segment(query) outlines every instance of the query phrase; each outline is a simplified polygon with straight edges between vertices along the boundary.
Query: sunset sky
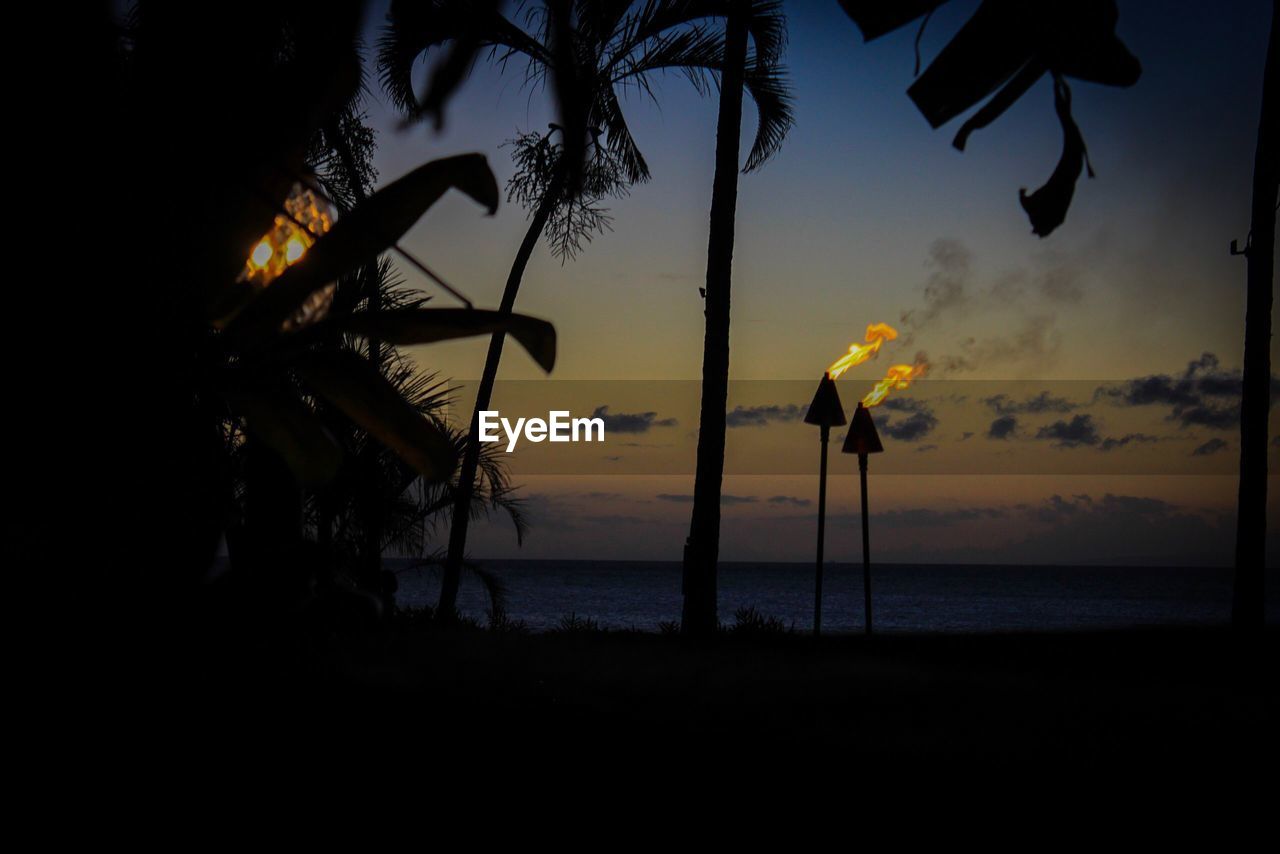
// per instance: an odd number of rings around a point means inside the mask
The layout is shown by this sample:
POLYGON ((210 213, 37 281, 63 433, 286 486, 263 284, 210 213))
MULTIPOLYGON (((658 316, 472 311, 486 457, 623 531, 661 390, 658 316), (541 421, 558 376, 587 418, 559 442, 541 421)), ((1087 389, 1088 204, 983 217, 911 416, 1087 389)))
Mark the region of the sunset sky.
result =
MULTIPOLYGON (((1240 364, 1245 266, 1226 249, 1247 234, 1251 172, 1270 4, 1260 0, 1212 4, 1121 1, 1119 34, 1143 65, 1143 78, 1129 91, 1073 82, 1073 107, 1098 177, 1081 181, 1065 225, 1047 239, 1035 238, 1018 203, 1018 189, 1039 187, 1057 163, 1061 139, 1047 79, 960 153, 949 145, 958 121, 933 132, 905 94, 914 70, 914 26, 867 45, 834 0, 787 2, 796 125, 776 158, 740 181, 734 276, 731 411, 722 556, 730 560, 811 560, 816 489, 817 431, 796 421, 823 370, 876 320, 896 325, 904 336, 839 381, 847 412, 887 365, 927 352, 932 372, 880 414, 887 453, 872 463, 873 536, 880 559, 906 561, 1223 563, 1231 558, 1237 441, 1228 391, 1240 364)), ((528 498, 534 533, 522 550, 499 522, 480 526, 469 548, 474 556, 678 560, 689 519, 697 387, 700 374, 703 321, 699 291, 705 271, 716 105, 675 75, 660 81, 657 104, 637 95, 623 103, 654 178, 612 205, 613 228, 565 266, 540 246, 527 271, 517 310, 551 319, 558 329, 560 361, 549 379, 516 347, 507 348, 501 380, 495 404, 520 416, 563 407, 585 416, 602 405, 615 420, 605 448, 576 447, 563 460, 531 457, 513 463, 528 498)), ((521 67, 503 75, 482 60, 437 134, 424 125, 405 131, 374 85, 368 110, 379 133, 379 180, 389 181, 428 159, 468 151, 484 151, 501 183, 514 171, 503 140, 552 120, 549 93, 524 87, 521 67)), ((480 305, 495 306, 526 224, 525 211, 506 203, 492 219, 459 195, 445 199, 409 234, 406 245, 480 305)), ((834 455, 829 555, 851 560, 856 506, 851 459, 834 455)), ((485 344, 476 340, 414 350, 417 359, 465 387, 482 369, 485 344)), ((920 44, 926 64, 978 4, 956 0, 933 17, 920 44)), ((375 7, 368 38, 374 41, 384 10, 375 7)), ((754 133, 754 113, 747 107, 743 136, 754 133)))

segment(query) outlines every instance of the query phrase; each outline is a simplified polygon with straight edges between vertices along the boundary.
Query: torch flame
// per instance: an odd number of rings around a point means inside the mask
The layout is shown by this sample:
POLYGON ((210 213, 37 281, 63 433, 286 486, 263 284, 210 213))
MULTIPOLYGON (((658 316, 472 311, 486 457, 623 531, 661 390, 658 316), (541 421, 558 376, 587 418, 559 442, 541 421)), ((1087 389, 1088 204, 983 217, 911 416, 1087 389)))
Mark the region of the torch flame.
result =
POLYGON ((850 368, 863 363, 878 353, 884 341, 893 341, 899 335, 894 328, 885 323, 872 323, 867 328, 865 338, 866 344, 854 343, 850 345, 848 353, 837 360, 829 367, 827 372, 832 380, 837 379, 850 368))
POLYGON ((300 184, 296 184, 284 204, 287 214, 277 214, 270 230, 254 246, 239 277, 239 281, 247 281, 258 287, 264 287, 302 258, 320 236, 328 232, 334 221, 333 212, 327 202, 300 184))
POLYGON ((885 375, 861 401, 863 406, 870 408, 879 404, 894 390, 904 390, 908 388, 913 380, 923 375, 928 367, 927 363, 919 362, 913 365, 902 364, 891 366, 885 375))

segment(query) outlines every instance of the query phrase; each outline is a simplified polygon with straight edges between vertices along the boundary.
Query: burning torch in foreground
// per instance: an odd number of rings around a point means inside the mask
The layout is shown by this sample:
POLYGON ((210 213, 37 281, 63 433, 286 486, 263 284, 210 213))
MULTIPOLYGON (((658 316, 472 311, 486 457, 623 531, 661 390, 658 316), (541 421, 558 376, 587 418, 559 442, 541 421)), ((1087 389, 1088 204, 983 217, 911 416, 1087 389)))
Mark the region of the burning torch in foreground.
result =
MULTIPOLYGON (((832 364, 821 381, 805 420, 821 427, 821 456, 814 628, 815 635, 820 634, 825 518, 825 502, 829 427, 845 424, 845 418, 834 381, 847 370, 875 356, 885 341, 893 341, 897 336, 896 330, 884 323, 868 325, 864 344, 851 344, 848 353, 832 364)), ((859 403, 856 409, 842 449, 842 453, 857 453, 859 460, 865 620, 865 632, 870 635, 872 629, 872 617, 867 489, 868 456, 884 450, 869 409, 879 404, 894 390, 904 390, 927 370, 927 364, 918 359, 914 365, 892 365, 885 375, 859 403)))

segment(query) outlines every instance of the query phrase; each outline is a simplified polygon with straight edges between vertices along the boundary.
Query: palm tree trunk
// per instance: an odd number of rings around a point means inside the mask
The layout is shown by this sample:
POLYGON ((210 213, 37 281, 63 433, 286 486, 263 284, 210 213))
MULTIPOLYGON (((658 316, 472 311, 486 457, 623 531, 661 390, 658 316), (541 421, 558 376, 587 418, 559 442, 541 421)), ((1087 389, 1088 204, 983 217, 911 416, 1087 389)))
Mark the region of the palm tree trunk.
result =
MULTIPOLYGON (((456 602, 465 552, 472 500, 479 462, 480 448, 478 425, 479 413, 489 408, 505 341, 505 333, 497 332, 491 338, 483 373, 477 391, 477 395, 460 469, 452 517, 448 547, 437 614, 442 620, 451 621, 456 617, 456 602)), ((564 172, 559 169, 550 182, 525 234, 509 273, 499 310, 504 315, 512 313, 526 267, 563 189, 564 172)))
POLYGON ((710 219, 705 304, 706 324, 699 433, 691 526, 684 552, 684 601, 682 629, 686 635, 706 637, 714 633, 717 625, 717 570, 721 489, 723 476, 729 360, 730 297, 734 241, 744 74, 748 37, 746 17, 736 3, 727 15, 725 61, 721 79, 713 192, 710 219))
POLYGON ((1260 631, 1264 624, 1264 583, 1266 548, 1267 461, 1271 378, 1270 357, 1277 193, 1280 176, 1280 110, 1276 60, 1278 19, 1280 15, 1280 0, 1274 0, 1270 40, 1264 75, 1261 116, 1256 147, 1251 218, 1251 239, 1247 247, 1247 288, 1241 420, 1241 451, 1232 617, 1235 628, 1260 631))

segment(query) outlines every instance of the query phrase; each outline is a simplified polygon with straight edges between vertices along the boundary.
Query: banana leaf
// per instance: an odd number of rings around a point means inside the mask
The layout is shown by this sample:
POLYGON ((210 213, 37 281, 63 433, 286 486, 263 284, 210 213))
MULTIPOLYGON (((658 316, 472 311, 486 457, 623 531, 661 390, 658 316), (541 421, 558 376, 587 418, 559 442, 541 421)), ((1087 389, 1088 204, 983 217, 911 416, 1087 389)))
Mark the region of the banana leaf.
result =
POLYGON ((556 334, 551 322, 523 315, 476 309, 402 309, 372 313, 356 313, 330 321, 341 330, 366 337, 374 337, 391 344, 401 346, 429 343, 498 332, 505 332, 515 338, 544 371, 551 372, 556 358, 556 334))
POLYGON ((848 16, 855 22, 866 41, 870 41, 899 28, 933 11, 948 0, 897 0, 890 2, 883 0, 840 0, 840 4, 848 16))
MULTIPOLYGON (((961 126, 952 144, 963 151, 972 132, 996 121, 1046 74, 1053 75, 1055 107, 1063 132, 1063 154, 1050 180, 1033 194, 1020 189, 1020 199, 1037 235, 1046 236, 1064 221, 1080 173, 1087 162, 1084 141, 1070 111, 1070 98, 1065 76, 1123 88, 1136 83, 1142 66, 1115 34, 1118 12, 1115 0, 985 0, 907 91, 930 125, 936 129, 996 93, 961 126)), ((868 41, 932 12, 946 0, 906 0, 841 0, 842 6, 868 41)))
POLYGON ((273 386, 243 385, 224 390, 223 396, 234 412, 244 417, 246 429, 277 453, 305 486, 314 487, 323 485, 331 480, 340 468, 343 456, 341 449, 310 408, 282 383, 273 386))
POLYGON ((294 365, 298 375, 308 387, 366 430, 420 473, 427 481, 438 482, 450 478, 456 466, 456 453, 454 445, 442 427, 418 413, 372 364, 350 351, 316 351, 299 358, 294 365))

